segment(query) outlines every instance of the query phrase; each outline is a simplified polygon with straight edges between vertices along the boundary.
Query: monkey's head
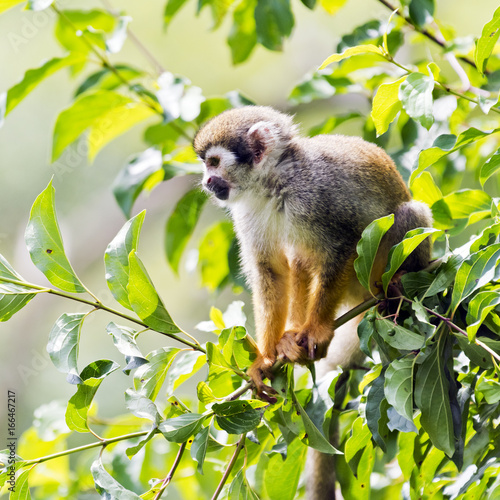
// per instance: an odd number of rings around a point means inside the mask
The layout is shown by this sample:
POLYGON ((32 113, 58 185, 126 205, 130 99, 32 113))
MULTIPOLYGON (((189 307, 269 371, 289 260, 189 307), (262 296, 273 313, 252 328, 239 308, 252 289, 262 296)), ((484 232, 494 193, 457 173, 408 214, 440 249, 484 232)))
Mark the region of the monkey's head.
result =
POLYGON ((255 188, 276 165, 280 157, 292 139, 295 129, 291 117, 278 112, 269 107, 247 106, 226 111, 213 118, 200 129, 194 138, 194 149, 203 162, 205 169, 202 183, 204 188, 213 195, 224 205, 236 201, 241 194, 255 188))

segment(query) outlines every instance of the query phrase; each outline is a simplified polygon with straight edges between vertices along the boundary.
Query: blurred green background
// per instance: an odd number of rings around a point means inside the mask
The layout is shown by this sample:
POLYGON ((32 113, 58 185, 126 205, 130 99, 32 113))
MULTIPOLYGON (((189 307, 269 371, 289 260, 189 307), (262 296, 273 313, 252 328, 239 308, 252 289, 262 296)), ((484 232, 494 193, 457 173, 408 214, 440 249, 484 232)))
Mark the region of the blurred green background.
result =
MULTIPOLYGON (((66 151, 54 167, 49 160, 53 126, 58 112, 69 104, 76 84, 67 73, 60 72, 41 85, 9 116, 0 132, 0 251, 24 278, 38 284, 48 284, 45 278, 31 263, 23 238, 31 204, 53 176, 59 220, 68 255, 79 276, 103 302, 113 303, 105 281, 102 259, 107 245, 125 221, 112 195, 111 184, 129 157, 145 149, 139 128, 133 129, 106 147, 91 166, 86 160, 66 151)), ((236 88, 258 103, 287 109, 286 97, 293 86, 307 71, 314 70, 334 49, 339 37, 365 21, 376 18, 387 19, 390 12, 375 0, 352 0, 332 18, 322 10, 308 11, 298 0, 294 2, 296 24, 292 38, 286 41, 283 53, 274 53, 258 47, 247 63, 233 67, 225 38, 230 27, 229 19, 218 31, 211 31, 212 21, 207 10, 195 17, 194 4, 188 3, 165 32, 163 28, 163 12, 165 0, 141 2, 129 0, 115 1, 114 7, 124 11, 134 19, 130 27, 167 70, 187 77, 208 96, 221 95, 236 88)), ((46 295, 30 303, 25 310, 6 323, 0 323, 0 385, 3 395, 9 388, 17 393, 18 435, 31 424, 34 409, 53 399, 68 399, 74 392, 74 386, 62 383, 64 376, 52 366, 45 351, 48 334, 54 322, 61 313, 87 310, 76 303, 46 295)), ((163 248, 164 226, 173 205, 197 178, 172 180, 157 187, 148 198, 140 197, 134 208, 134 214, 146 207, 147 213, 140 245, 140 254, 175 321, 190 333, 203 338, 193 327, 200 321, 207 319, 211 304, 223 309, 234 297, 229 291, 217 296, 198 287, 199 277, 182 263, 180 277, 174 276, 167 264, 163 248)), ((6 90, 19 80, 27 69, 38 66, 42 61, 63 54, 52 35, 55 19, 51 11, 38 12, 24 11, 17 7, 0 16, 0 91, 6 90)), ((478 35, 499 4, 493 0, 481 0, 471 14, 470 3, 465 0, 438 0, 436 17, 453 26, 459 35, 478 35)), ((82 336, 79 366, 83 367, 94 358, 92 353, 98 343, 101 357, 116 358, 116 351, 104 327, 110 319, 101 312, 87 318, 82 336)), ((340 110, 346 112, 364 105, 364 101, 337 96, 314 107, 290 109, 302 123, 318 122, 340 110)), ((125 412, 123 392, 131 383, 127 376, 115 377, 113 384, 103 384, 98 399, 101 416, 112 416, 125 412)), ((121 53, 113 61, 125 61, 140 68, 152 69, 145 57, 127 40, 121 53)), ((140 338, 140 346, 145 353, 165 344, 163 338, 154 334, 140 338)), ((66 9, 100 7, 101 3, 64 0, 59 5, 66 9)), ((214 207, 209 207, 202 216, 201 226, 225 215, 214 207)), ((249 297, 243 294, 247 315, 251 315, 249 297)), ((351 125, 347 133, 358 133, 351 125)), ((194 237, 195 242, 200 236, 199 228, 194 237)), ((78 75, 79 83, 86 75, 78 75)))

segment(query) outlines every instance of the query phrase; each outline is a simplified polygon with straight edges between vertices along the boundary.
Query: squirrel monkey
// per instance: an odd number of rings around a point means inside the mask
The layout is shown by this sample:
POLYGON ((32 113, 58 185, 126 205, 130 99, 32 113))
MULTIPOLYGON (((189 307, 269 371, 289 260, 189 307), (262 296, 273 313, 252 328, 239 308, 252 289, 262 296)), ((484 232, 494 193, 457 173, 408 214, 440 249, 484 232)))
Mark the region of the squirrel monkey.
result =
MULTIPOLYGON (((428 206, 414 201, 390 157, 380 148, 359 138, 336 135, 321 135, 310 138, 299 135, 291 117, 268 107, 249 106, 226 111, 212 119, 199 130, 194 140, 194 149, 204 163, 203 187, 224 207, 229 209, 240 245, 242 266, 252 288, 259 354, 249 371, 260 397, 274 390, 263 384, 263 378, 271 376, 270 369, 277 359, 305 363, 325 357, 334 333, 334 320, 341 304, 357 305, 370 295, 357 281, 353 266, 356 256, 356 245, 365 227, 375 219, 394 213, 396 222, 383 239, 372 274, 373 291, 384 270, 390 248, 403 239, 406 232, 414 228, 432 226, 432 216, 428 206)), ((400 268, 406 271, 422 269, 430 261, 431 243, 425 239, 400 268)), ((348 358, 357 349, 357 338, 355 334, 339 348, 348 358)))

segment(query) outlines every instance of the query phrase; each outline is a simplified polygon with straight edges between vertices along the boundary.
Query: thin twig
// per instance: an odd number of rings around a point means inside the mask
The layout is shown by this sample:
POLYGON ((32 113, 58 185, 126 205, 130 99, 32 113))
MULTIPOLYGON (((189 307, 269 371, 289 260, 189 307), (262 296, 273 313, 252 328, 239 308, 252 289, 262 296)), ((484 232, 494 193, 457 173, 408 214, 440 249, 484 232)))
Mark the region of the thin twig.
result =
POLYGON ((246 436, 246 433, 241 436, 241 437, 238 443, 235 451, 221 480, 211 500, 216 500, 218 497, 222 489, 228 478, 231 471, 232 470, 240 452, 244 445, 246 436))
POLYGON ((156 494, 153 500, 159 500, 166 489, 168 485, 171 481, 176 470, 179 464, 183 454, 186 447, 187 442, 184 442, 180 447, 171 469, 167 476, 165 478, 160 488, 156 494))
MULTIPOLYGON (((395 13, 407 22, 407 24, 411 27, 416 31, 420 33, 444 49, 447 49, 446 43, 440 40, 426 29, 422 29, 416 26, 410 18, 405 16, 399 10, 395 13)), ((458 58, 469 65, 473 67, 477 70, 476 64, 470 59, 464 56, 459 56, 458 58)), ((397 9, 389 2, 390 1, 385 0, 377 0, 393 12, 397 9)), ((487 74, 486 70, 484 74, 487 74)))

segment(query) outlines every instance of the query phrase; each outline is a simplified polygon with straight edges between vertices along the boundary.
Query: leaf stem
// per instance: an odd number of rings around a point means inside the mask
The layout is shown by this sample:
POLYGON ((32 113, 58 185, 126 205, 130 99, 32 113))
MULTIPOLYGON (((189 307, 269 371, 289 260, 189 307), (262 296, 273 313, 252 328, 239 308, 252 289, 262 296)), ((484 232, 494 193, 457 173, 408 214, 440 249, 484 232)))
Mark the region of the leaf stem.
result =
POLYGON ((23 468, 32 465, 37 464, 58 458, 90 449, 106 446, 113 443, 147 435, 149 433, 149 429, 148 431, 141 431, 124 435, 118 436, 112 438, 106 439, 92 443, 56 453, 42 457, 30 460, 25 461, 23 464, 23 468))
MULTIPOLYGON (((196 340, 196 343, 183 339, 172 333, 167 333, 152 329, 141 320, 105 305, 99 301, 94 302, 90 300, 61 291, 50 288, 44 287, 30 283, 12 279, 0 276, 0 282, 4 282, 14 284, 25 287, 59 296, 91 306, 95 309, 105 311, 137 324, 175 340, 201 352, 206 353, 206 351, 196 340)), ((189 334, 188 337, 193 338, 189 334)))
POLYGON ((184 442, 180 447, 171 469, 167 476, 165 478, 160 488, 156 494, 153 500, 159 500, 164 492, 168 485, 171 481, 176 470, 179 464, 183 454, 186 447, 187 442, 184 442))
POLYGON ((237 444, 236 450, 231 458, 227 468, 211 500, 216 500, 220 494, 222 489, 226 482, 228 478, 230 473, 234 466, 237 458, 239 454, 245 443, 246 433, 241 436, 241 437, 237 444))

